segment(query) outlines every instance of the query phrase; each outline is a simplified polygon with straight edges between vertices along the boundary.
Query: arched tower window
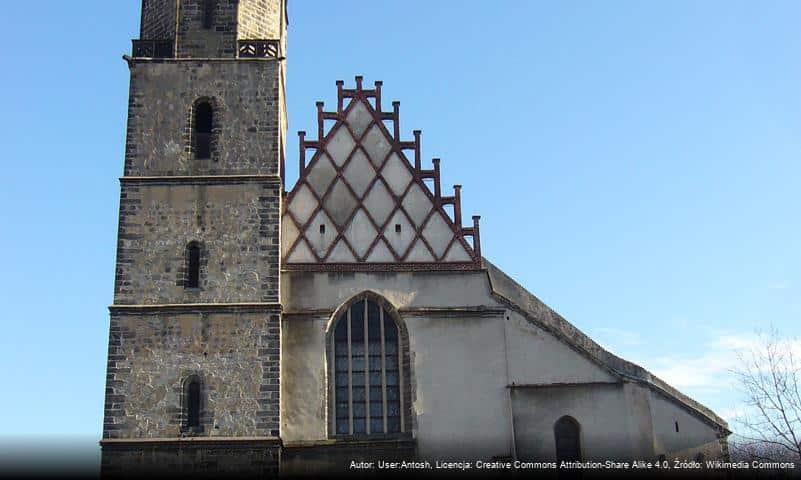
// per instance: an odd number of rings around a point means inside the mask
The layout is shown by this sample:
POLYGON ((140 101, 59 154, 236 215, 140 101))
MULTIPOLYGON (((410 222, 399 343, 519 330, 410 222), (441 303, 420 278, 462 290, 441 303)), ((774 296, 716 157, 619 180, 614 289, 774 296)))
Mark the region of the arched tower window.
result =
POLYGON ((557 421, 554 426, 554 430, 556 447, 556 454, 557 462, 566 461, 579 461, 581 458, 580 433, 580 427, 577 421, 569 416, 564 416, 557 421))
POLYGON ((193 148, 196 159, 207 159, 211 157, 212 132, 213 124, 213 109, 211 103, 206 100, 202 100, 195 105, 193 113, 193 148))
POLYGON ((197 378, 191 380, 188 386, 187 391, 187 427, 192 428, 199 428, 200 426, 201 387, 200 382, 197 378))
POLYGON ((181 400, 182 423, 181 428, 182 432, 199 433, 203 431, 203 426, 204 392, 205 390, 202 378, 194 373, 183 380, 183 390, 181 400))
POLYGON ((186 276, 184 284, 185 288, 199 288, 200 282, 200 245, 196 242, 190 242, 186 248, 186 276))
POLYGON ((333 431, 336 436, 354 435, 399 434, 407 431, 405 424, 408 405, 404 393, 408 388, 403 382, 408 373, 404 369, 404 347, 406 343, 396 320, 389 310, 370 296, 362 295, 354 300, 338 317, 333 327, 332 343, 334 387, 331 391, 333 398, 333 431))
POLYGON ((216 5, 216 0, 203 0, 203 15, 202 20, 204 29, 211 29, 213 25, 214 21, 214 12, 216 5))

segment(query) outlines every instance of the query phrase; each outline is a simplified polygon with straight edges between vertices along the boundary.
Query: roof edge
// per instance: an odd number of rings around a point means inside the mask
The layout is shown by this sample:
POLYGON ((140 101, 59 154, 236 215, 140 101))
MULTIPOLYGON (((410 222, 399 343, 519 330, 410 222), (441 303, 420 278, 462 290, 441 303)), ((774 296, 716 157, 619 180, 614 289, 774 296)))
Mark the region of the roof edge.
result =
POLYGON ((492 263, 482 256, 482 262, 488 276, 492 295, 500 301, 523 315, 531 322, 555 335, 592 360, 620 376, 643 384, 669 398, 678 402, 683 406, 724 431, 724 435, 730 434, 728 423, 708 408, 678 390, 642 367, 619 357, 605 349, 569 322, 492 263))

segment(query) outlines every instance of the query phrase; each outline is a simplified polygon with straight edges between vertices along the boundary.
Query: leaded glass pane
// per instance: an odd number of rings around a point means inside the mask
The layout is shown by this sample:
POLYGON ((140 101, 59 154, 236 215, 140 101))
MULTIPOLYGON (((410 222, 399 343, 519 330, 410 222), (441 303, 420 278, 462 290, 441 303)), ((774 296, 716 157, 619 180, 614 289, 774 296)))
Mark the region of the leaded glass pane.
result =
MULTIPOLYGON (((373 302, 368 302, 368 340, 376 340, 378 345, 378 350, 375 352, 380 352, 380 340, 381 336, 380 323, 380 310, 377 304, 373 302)), ((371 351, 373 351, 372 346, 371 347, 371 351)))
POLYGON ((345 419, 338 419, 337 422, 337 434, 348 434, 349 432, 349 421, 346 417, 345 419))
POLYGON ((387 413, 388 416, 398 416, 400 415, 400 411, 399 402, 388 402, 387 407, 388 410, 387 413))
POLYGON ((388 433, 396 433, 400 432, 400 417, 388 417, 387 422, 388 426, 387 431, 388 429, 388 433))
POLYGON ((352 344, 356 344, 356 342, 363 343, 364 339, 364 301, 358 301, 352 305, 350 309, 351 315, 351 340, 352 344))
POLYGON ((387 342, 385 345, 385 351, 387 355, 394 354, 392 355, 397 354, 397 344, 393 342, 387 342))
POLYGON ((398 368, 398 360, 397 355, 388 356, 386 358, 386 369, 389 370, 397 370, 398 368))
POLYGON ((354 423, 354 433, 366 433, 365 424, 365 420, 364 418, 358 419, 354 418, 353 425, 354 423))
POLYGON ((376 372, 370 372, 369 375, 369 382, 371 386, 376 385, 381 385, 382 380, 382 376, 380 371, 376 372))
POLYGON ((371 402, 370 405, 370 415, 372 418, 376 418, 384 416, 383 415, 383 403, 379 401, 380 402, 371 402))
POLYGON ((357 356, 363 356, 365 352, 363 340, 362 338, 358 343, 352 343, 351 348, 352 354, 354 357, 357 356))
POLYGON ((365 377, 363 372, 353 372, 352 381, 353 379, 353 386, 356 387, 356 386, 363 387, 365 384, 365 377))
POLYGON ((372 371, 380 371, 381 369, 381 357, 379 356, 370 356, 369 359, 369 369, 372 371))
POLYGON ((354 356, 352 360, 352 369, 354 372, 359 371, 364 371, 365 367, 365 361, 363 356, 354 356))
MULTIPOLYGON (((397 371, 387 371, 386 374, 386 379, 387 385, 391 385, 393 386, 398 385, 398 375, 397 371)), ((354 381, 355 383, 355 378, 354 381)))
POLYGON ((352 390, 353 396, 353 400, 356 401, 364 401, 365 399, 365 389, 362 387, 353 387, 352 390))
POLYGON ((389 314, 388 314, 385 309, 384 314, 384 321, 385 337, 387 341, 393 340, 397 340, 397 328, 394 322, 391 318, 389 314))
POLYGON ((387 399, 388 401, 393 400, 397 401, 398 399, 399 401, 399 390, 396 386, 395 388, 388 388, 386 389, 387 399))
POLYGON ((349 407, 347 402, 341 403, 342 402, 337 402, 337 406, 336 413, 337 418, 347 418, 349 414, 349 407))
POLYGON ((346 372, 344 373, 337 373, 336 376, 336 386, 339 387, 346 387, 348 384, 348 373, 346 372))
POLYGON ((336 397, 338 401, 343 402, 347 402, 349 397, 349 392, 347 387, 343 388, 337 388, 336 391, 336 397))
MULTIPOLYGON (((368 347, 369 355, 374 356, 380 356, 381 354, 381 344, 380 340, 376 341, 370 340, 368 344, 368 347)), ((369 333, 371 334, 372 330, 369 330, 368 334, 369 333)))
POLYGON ((370 424, 371 426, 371 432, 374 433, 383 433, 384 429, 383 420, 383 418, 371 418, 370 424))
POLYGON ((348 368, 348 364, 347 357, 337 356, 335 360, 335 367, 337 372, 347 372, 348 368))
POLYGON ((382 392, 382 388, 380 386, 376 387, 372 386, 370 388, 370 397, 371 401, 379 402, 382 401, 383 396, 382 392))
MULTIPOLYGON (((335 332, 335 338, 336 342, 343 342, 347 342, 347 327, 346 316, 347 315, 343 314, 338 321, 338 323, 335 332)), ((347 344, 345 343, 345 348, 347 348, 347 344)))
POLYGON ((366 408, 364 403, 362 402, 355 402, 353 405, 353 413, 354 417, 365 417, 366 415, 366 408))

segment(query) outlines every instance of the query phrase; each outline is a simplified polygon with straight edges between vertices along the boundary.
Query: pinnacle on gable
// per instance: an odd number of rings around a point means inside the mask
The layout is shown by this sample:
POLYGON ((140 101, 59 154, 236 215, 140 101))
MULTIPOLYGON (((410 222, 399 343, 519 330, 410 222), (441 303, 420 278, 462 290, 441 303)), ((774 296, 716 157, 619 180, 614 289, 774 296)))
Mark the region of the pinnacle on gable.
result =
POLYGON ((474 217, 472 228, 461 225, 461 185, 454 185, 452 195, 442 196, 439 158, 433 158, 431 169, 423 169, 421 159, 421 130, 413 130, 413 140, 401 140, 399 128, 400 101, 392 101, 392 111, 384 112, 381 107, 382 82, 376 81, 373 88, 364 88, 363 76, 356 76, 354 89, 345 88, 345 81, 337 80, 337 105, 335 111, 326 111, 324 102, 317 101, 317 140, 308 140, 304 131, 299 131, 299 180, 288 196, 283 221, 289 225, 283 232, 289 236, 283 256, 288 264, 299 263, 311 268, 310 262, 298 261, 309 257, 306 250, 318 259, 316 263, 347 270, 374 261, 373 267, 401 265, 416 269, 481 268, 478 217, 474 217), (317 218, 333 218, 332 224, 315 222, 317 218), (452 217, 443 207, 453 206, 452 217), (307 150, 313 153, 307 163, 307 150), (333 122, 327 129, 325 121, 333 122), (295 254, 296 247, 303 251, 295 254))

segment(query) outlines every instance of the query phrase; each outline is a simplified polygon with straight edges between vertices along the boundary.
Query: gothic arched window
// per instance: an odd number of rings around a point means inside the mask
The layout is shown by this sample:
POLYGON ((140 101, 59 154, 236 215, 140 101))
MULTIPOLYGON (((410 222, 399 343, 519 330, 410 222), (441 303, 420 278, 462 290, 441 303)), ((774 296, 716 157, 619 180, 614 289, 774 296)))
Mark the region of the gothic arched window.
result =
POLYGON ((359 297, 340 314, 332 328, 333 366, 334 387, 332 391, 333 399, 333 425, 335 436, 352 435, 399 434, 405 432, 405 410, 407 401, 404 397, 404 376, 409 374, 404 371, 404 341, 393 315, 384 307, 366 295, 359 297))
POLYGON ((184 288, 199 288, 200 282, 200 245, 196 242, 190 242, 186 248, 186 276, 184 284, 184 288))
POLYGON ((556 447, 556 454, 557 462, 566 461, 577 461, 581 459, 580 432, 580 427, 577 421, 569 416, 564 416, 557 421, 554 426, 554 430, 556 447))
POLYGON ((194 153, 196 159, 207 159, 211 157, 211 152, 213 120, 213 109, 211 103, 205 99, 195 104, 193 111, 193 123, 192 140, 194 153))

